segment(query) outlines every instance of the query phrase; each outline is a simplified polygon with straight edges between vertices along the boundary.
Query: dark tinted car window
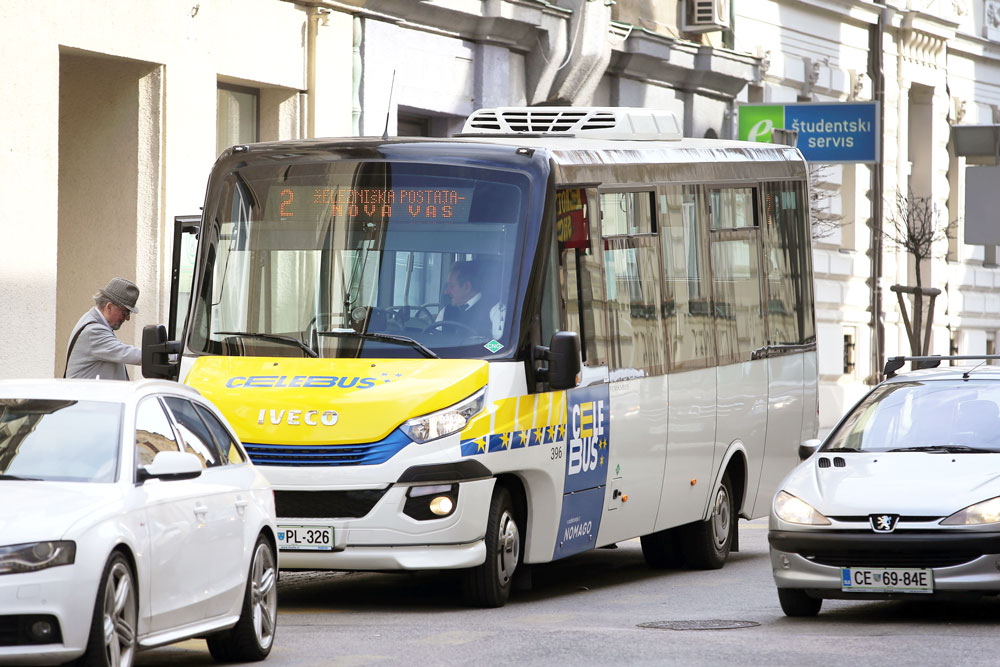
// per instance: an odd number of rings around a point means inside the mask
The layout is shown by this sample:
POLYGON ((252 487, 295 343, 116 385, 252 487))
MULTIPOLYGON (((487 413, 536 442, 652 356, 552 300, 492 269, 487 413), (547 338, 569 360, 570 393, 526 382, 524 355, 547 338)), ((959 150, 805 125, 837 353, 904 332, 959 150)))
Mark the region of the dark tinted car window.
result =
POLYGON ((215 416, 211 411, 196 403, 195 407, 198 413, 204 420, 215 439, 217 445, 221 452, 223 462, 236 463, 241 463, 246 462, 238 447, 235 443, 232 436, 226 428, 215 416))
POLYGON ((120 452, 122 404, 109 402, 19 398, 0 398, 0 475, 42 480, 109 483, 115 481, 120 452))
POLYGON ((176 438, 167 416, 158 400, 154 396, 142 400, 138 406, 136 414, 135 434, 136 452, 136 466, 145 466, 151 464, 156 454, 161 451, 180 451, 176 438))
POLYGON ((207 468, 221 465, 221 457, 210 432, 204 422, 199 416, 191 402, 185 399, 176 397, 165 397, 164 399, 173 414, 178 426, 186 450, 195 454, 204 461, 207 468))

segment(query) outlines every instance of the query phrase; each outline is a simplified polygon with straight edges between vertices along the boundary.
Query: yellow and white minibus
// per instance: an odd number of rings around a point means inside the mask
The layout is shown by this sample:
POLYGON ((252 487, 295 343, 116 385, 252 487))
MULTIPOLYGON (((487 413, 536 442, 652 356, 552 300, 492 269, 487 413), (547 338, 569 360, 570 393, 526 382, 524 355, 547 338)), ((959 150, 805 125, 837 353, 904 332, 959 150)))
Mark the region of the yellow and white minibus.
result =
POLYGON ((232 147, 219 158, 208 183, 186 323, 178 341, 169 341, 162 325, 144 330, 145 374, 180 378, 217 403, 275 489, 282 569, 392 570, 461 569, 468 601, 489 607, 505 604, 518 569, 638 537, 652 567, 720 568, 738 544, 737 519, 765 516, 777 484, 797 461, 797 446, 817 433, 817 383, 807 166, 795 147, 681 137, 672 114, 641 109, 537 107, 482 110, 470 117, 462 134, 453 139, 373 138, 289 141, 232 147))

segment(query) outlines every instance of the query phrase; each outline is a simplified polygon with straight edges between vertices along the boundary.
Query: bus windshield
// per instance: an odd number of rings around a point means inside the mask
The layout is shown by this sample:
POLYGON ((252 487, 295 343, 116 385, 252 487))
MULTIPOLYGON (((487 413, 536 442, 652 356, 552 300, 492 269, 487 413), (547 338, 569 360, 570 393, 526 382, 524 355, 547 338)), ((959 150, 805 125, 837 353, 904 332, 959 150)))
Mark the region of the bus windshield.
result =
POLYGON ((190 331, 189 347, 208 354, 260 356, 409 358, 416 357, 489 358, 507 352, 516 338, 514 317, 519 310, 517 285, 525 233, 531 179, 525 173, 503 169, 406 162, 288 161, 267 160, 242 165, 224 177, 217 205, 205 218, 208 245, 190 331))

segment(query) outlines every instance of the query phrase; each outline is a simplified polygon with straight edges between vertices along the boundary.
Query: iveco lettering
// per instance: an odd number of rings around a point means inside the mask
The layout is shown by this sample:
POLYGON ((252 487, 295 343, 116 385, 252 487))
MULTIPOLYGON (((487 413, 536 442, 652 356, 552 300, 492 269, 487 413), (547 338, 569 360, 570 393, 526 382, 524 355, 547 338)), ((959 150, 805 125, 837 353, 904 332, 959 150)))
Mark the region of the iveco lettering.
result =
POLYGON ((145 375, 184 381, 218 404, 275 490, 279 565, 292 570, 452 570, 471 605, 503 606, 524 567, 641 537, 644 557, 654 567, 721 568, 738 543, 737 521, 766 515, 779 480, 797 463, 797 446, 817 433, 817 380, 807 165, 795 147, 683 137, 673 113, 646 109, 535 107, 479 110, 454 139, 356 138, 280 142, 232 147, 217 160, 208 182, 192 288, 183 331, 171 341, 161 326, 144 330, 145 375))

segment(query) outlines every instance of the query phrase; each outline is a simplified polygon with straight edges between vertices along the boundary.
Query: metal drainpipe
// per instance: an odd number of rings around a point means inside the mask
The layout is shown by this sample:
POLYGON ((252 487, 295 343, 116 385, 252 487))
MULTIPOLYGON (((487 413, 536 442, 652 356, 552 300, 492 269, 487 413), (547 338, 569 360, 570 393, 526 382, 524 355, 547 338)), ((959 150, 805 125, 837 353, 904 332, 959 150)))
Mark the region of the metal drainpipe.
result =
POLYGON ((353 25, 352 64, 352 130, 353 136, 360 136, 360 122, 362 110, 361 101, 361 88, 363 72, 363 62, 361 51, 363 36, 363 26, 362 19, 358 16, 353 16, 353 25))
MULTIPOLYGON (((882 272, 884 160, 885 142, 882 141, 882 154, 871 170, 871 214, 870 259, 871 269, 870 278, 872 346, 872 364, 871 383, 875 384, 882 379, 885 334, 882 313, 882 300, 880 281, 882 272)), ((873 85, 873 99, 879 103, 880 125, 884 134, 885 123, 884 36, 888 10, 883 7, 876 25, 870 27, 869 58, 869 75, 873 85)))
POLYGON ((319 21, 321 17, 320 7, 309 7, 307 15, 307 38, 306 61, 306 85, 307 103, 306 138, 315 138, 315 108, 316 104, 315 97, 316 75, 316 45, 319 21))

